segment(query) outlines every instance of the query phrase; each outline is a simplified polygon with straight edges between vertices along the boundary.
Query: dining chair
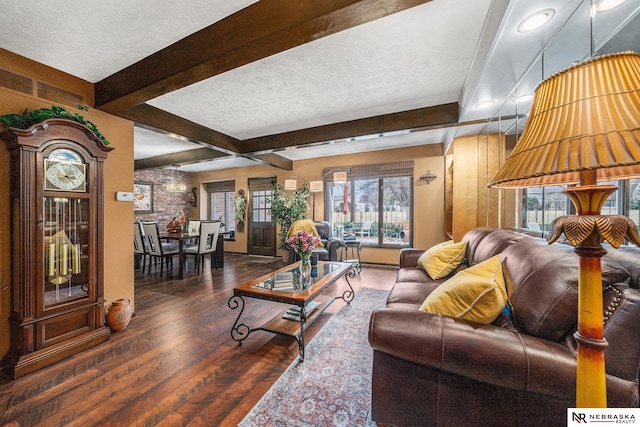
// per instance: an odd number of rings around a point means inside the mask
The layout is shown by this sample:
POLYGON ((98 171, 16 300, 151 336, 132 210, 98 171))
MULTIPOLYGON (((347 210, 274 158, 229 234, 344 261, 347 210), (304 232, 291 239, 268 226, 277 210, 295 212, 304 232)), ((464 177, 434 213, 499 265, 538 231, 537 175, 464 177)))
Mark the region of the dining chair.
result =
POLYGON ((189 220, 187 226, 187 230, 188 234, 198 234, 200 229, 201 221, 199 220, 189 220))
POLYGON ((148 255, 144 239, 140 221, 134 221, 134 254, 138 259, 138 267, 139 265, 139 260, 142 259, 142 273, 144 273, 146 265, 146 259, 148 255))
MULTIPOLYGON (((199 235, 201 222, 200 220, 189 220, 187 224, 187 233, 191 235, 197 236, 199 235)), ((197 246, 198 239, 190 239, 184 242, 186 248, 193 247, 197 246)))
MULTIPOLYGON (((142 222, 142 229, 146 238, 148 255, 152 258, 160 259, 160 275, 163 276, 164 265, 166 262, 168 268, 173 266, 173 256, 180 252, 177 246, 163 245, 160 238, 158 224, 157 222, 142 222)), ((150 261, 147 274, 150 274, 151 264, 150 261)))
POLYGON ((204 262, 204 255, 210 254, 211 260, 211 265, 218 269, 217 262, 217 258, 215 253, 220 227, 220 221, 202 221, 200 227, 199 240, 197 246, 185 248, 185 255, 193 255, 198 275, 203 268, 204 262))

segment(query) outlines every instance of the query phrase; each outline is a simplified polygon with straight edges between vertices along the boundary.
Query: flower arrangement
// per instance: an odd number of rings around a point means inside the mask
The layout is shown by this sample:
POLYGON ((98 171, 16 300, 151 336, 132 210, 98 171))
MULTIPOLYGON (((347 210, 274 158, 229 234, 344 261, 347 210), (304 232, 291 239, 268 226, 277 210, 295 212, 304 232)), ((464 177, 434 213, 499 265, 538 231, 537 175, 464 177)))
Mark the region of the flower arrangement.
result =
POLYGON ((310 255, 312 251, 320 241, 320 239, 312 234, 302 231, 300 231, 288 238, 286 241, 301 257, 310 255))

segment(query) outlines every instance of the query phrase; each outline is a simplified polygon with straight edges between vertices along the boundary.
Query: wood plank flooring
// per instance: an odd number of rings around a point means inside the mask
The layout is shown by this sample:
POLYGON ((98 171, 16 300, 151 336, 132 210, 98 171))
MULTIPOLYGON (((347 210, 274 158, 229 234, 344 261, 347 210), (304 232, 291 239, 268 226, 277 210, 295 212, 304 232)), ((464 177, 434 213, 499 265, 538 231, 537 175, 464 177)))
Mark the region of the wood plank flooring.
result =
MULTIPOLYGON (((185 279, 177 280, 177 267, 160 278, 159 267, 146 276, 137 269, 135 279, 136 316, 125 330, 111 335, 111 339, 105 343, 17 380, 11 380, 4 374, 0 374, 0 425, 5 426, 207 426, 236 426, 298 355, 297 343, 292 339, 260 331, 253 334, 240 346, 230 338, 230 329, 238 313, 226 305, 235 285, 284 266, 281 260, 268 263, 263 259, 234 254, 225 254, 225 269, 211 270, 207 259, 203 273, 198 277, 190 261, 185 279)), ((395 280, 397 270, 389 267, 364 266, 361 276, 350 280, 356 292, 362 287, 390 289, 395 280)), ((243 318, 251 327, 271 318, 273 311, 282 307, 278 304, 248 299, 243 318)), ((305 336, 307 343, 345 302, 337 300, 309 330, 305 336)), ((339 295, 346 287, 343 278, 328 288, 327 294, 339 295)))

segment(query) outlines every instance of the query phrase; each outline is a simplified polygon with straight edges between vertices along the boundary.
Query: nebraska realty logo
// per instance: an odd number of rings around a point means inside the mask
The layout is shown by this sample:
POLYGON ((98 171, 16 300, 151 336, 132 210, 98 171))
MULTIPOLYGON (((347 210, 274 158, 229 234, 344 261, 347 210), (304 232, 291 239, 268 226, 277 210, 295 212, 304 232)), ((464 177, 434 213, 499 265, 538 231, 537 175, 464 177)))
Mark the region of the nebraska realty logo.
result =
POLYGON ((607 424, 622 424, 635 425, 640 416, 640 408, 567 408, 567 426, 583 426, 589 424, 596 424, 600 425, 607 424))

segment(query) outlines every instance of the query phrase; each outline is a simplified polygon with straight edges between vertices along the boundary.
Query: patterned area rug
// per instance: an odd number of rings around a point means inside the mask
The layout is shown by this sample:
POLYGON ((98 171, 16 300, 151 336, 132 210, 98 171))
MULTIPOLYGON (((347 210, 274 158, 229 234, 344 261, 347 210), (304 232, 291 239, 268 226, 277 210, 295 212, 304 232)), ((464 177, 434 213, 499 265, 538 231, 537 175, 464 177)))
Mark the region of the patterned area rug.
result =
POLYGON ((272 427, 376 426, 369 418, 372 364, 373 352, 368 343, 367 337, 370 315, 373 309, 384 306, 389 291, 362 288, 357 294, 350 306, 345 306, 333 316, 316 336, 306 347, 304 363, 298 363, 296 359, 242 421, 240 427, 267 426, 272 427))

